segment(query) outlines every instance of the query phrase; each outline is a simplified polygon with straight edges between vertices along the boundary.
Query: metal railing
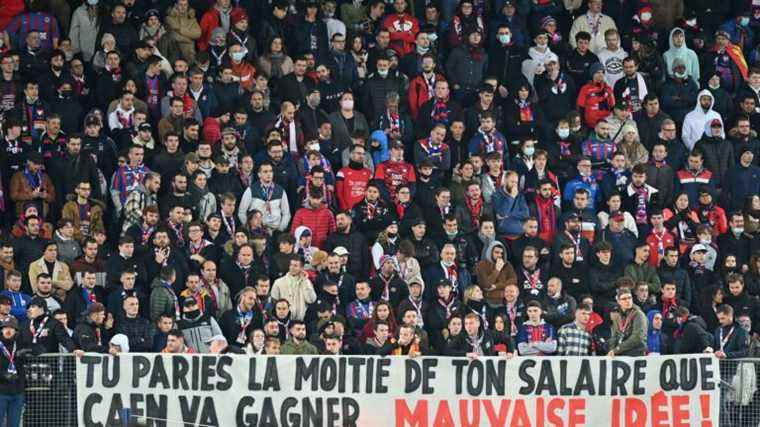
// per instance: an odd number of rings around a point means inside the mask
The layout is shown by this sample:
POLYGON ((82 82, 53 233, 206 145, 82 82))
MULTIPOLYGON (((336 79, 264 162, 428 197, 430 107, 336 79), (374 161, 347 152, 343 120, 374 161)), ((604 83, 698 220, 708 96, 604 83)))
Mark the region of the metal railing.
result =
MULTIPOLYGON (((53 354, 26 359, 24 372, 26 381, 25 404, 23 415, 23 426, 28 427, 77 427, 77 400, 76 361, 71 354, 53 354)), ((760 358, 752 359, 723 360, 720 364, 721 383, 721 398, 720 419, 714 425, 722 427, 760 427, 760 358)), ((128 426, 145 426, 162 425, 167 426, 182 425, 180 421, 166 420, 148 420, 144 418, 130 420, 128 426)), ((118 423, 108 427, 121 427, 122 423, 118 423)))

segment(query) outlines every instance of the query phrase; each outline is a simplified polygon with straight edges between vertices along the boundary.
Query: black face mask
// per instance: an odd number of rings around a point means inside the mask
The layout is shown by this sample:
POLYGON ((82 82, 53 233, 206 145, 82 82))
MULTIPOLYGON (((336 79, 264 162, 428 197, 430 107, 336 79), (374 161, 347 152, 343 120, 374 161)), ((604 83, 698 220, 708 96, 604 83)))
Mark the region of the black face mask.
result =
POLYGON ((357 162, 352 160, 349 163, 349 167, 352 169, 357 170, 362 169, 364 166, 365 165, 361 162, 357 162))
POLYGON ((184 313, 186 318, 188 318, 192 319, 197 318, 200 314, 200 310, 199 310, 195 309, 197 310, 188 311, 184 313))

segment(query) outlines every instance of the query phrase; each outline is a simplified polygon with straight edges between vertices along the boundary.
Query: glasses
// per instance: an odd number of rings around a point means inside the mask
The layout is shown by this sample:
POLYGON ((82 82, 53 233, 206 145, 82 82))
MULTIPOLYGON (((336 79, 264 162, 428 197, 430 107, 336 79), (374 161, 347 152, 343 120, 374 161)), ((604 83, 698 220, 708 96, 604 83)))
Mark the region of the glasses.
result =
POLYGON ((625 295, 627 296, 622 296, 618 298, 621 301, 630 300, 633 298, 629 295, 625 295))

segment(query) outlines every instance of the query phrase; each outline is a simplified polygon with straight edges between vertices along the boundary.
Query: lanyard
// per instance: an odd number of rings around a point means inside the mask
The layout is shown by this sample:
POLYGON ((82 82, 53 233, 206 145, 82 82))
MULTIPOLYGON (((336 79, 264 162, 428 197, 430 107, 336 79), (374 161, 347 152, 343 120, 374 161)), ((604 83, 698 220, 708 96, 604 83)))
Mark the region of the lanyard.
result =
POLYGON ((7 373, 16 373, 17 371, 15 364, 15 359, 16 345, 14 341, 12 349, 10 352, 8 350, 2 342, 0 342, 0 350, 5 356, 9 360, 9 364, 7 368, 7 373))
POLYGON ((48 319, 47 315, 46 317, 44 317, 40 323, 40 325, 39 329, 36 328, 33 321, 30 322, 30 331, 32 335, 32 343, 36 345, 38 338, 40 338, 42 334, 45 329, 43 326, 45 325, 48 319))
POLYGON ((733 334, 734 333, 734 329, 733 325, 724 339, 723 334, 723 328, 720 328, 719 333, 720 347, 720 351, 723 351, 724 347, 733 334))

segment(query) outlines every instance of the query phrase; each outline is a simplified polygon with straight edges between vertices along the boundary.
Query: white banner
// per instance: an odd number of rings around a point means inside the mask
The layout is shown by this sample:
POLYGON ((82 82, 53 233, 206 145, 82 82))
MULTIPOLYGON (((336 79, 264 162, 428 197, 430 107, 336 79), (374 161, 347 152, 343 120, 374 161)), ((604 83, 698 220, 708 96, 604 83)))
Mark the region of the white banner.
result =
POLYGON ((345 356, 341 357, 284 356, 266 357, 196 355, 128 354, 120 357, 86 355, 77 361, 77 381, 79 425, 89 427, 117 426, 121 410, 128 407, 131 416, 152 426, 190 425, 195 426, 353 426, 366 427, 521 426, 552 427, 592 426, 596 427, 717 426, 719 417, 719 359, 703 355, 635 358, 568 358, 554 357, 501 359, 426 358, 345 356))

